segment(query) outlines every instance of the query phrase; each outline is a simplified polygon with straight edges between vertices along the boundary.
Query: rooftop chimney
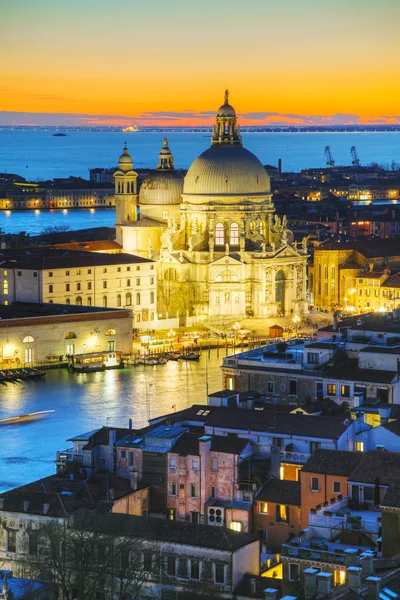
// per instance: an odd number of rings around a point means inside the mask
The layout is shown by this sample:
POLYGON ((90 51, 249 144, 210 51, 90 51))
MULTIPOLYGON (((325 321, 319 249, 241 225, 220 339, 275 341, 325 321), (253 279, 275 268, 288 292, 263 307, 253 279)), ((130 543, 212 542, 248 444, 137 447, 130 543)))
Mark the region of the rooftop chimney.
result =
POLYGON ((257 583, 255 578, 251 578, 250 581, 250 592, 252 596, 255 596, 256 592, 256 583, 257 583))
POLYGON ((130 474, 130 486, 133 491, 137 490, 138 484, 138 472, 136 471, 132 471, 130 474))
POLYGON ((367 600, 379 600, 380 596, 381 579, 382 578, 373 576, 368 576, 366 580, 368 586, 367 591, 367 600))
POLYGON ((29 508, 30 502, 27 500, 26 499, 23 503, 23 508, 24 512, 27 512, 29 508))
POLYGON ((272 588, 266 588, 264 591, 264 600, 276 600, 277 598, 277 590, 272 588))
POLYGON ((304 591, 306 600, 313 598, 315 598, 317 590, 317 575, 319 571, 313 568, 308 568, 303 571, 304 581, 304 591))
POLYGON ((332 580, 333 575, 330 573, 319 572, 317 575, 317 598, 323 598, 329 596, 330 592, 331 592, 332 580))
POLYGON ((349 588, 353 591, 359 596, 361 592, 361 579, 362 567, 351 566, 347 568, 347 579, 349 588))
POLYGON ((347 548, 349 549, 344 550, 345 560, 344 558, 344 563, 346 567, 355 566, 357 563, 357 552, 359 552, 355 549, 347 548))
POLYGON ((48 503, 44 503, 43 506, 43 514, 48 514, 50 508, 50 504, 48 503))

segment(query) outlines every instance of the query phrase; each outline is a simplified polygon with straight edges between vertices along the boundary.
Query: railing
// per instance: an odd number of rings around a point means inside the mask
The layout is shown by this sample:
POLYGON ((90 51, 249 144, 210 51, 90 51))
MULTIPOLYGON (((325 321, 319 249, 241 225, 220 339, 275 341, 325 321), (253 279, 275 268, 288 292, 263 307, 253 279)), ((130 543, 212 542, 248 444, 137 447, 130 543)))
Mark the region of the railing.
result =
POLYGON ((281 452, 280 456, 281 460, 294 461, 292 462, 306 463, 307 461, 311 456, 311 454, 293 451, 289 451, 281 450, 281 452))
POLYGON ((83 454, 79 454, 75 452, 75 448, 69 448, 62 451, 58 451, 56 461, 59 462, 70 462, 74 461, 79 462, 83 462, 84 460, 84 456, 83 454))
POLYGON ((364 530, 371 534, 378 534, 381 524, 376 521, 369 520, 362 518, 358 520, 353 516, 346 516, 342 517, 338 516, 329 516, 318 514, 310 514, 309 523, 310 526, 325 527, 325 528, 351 531, 360 531, 364 530))

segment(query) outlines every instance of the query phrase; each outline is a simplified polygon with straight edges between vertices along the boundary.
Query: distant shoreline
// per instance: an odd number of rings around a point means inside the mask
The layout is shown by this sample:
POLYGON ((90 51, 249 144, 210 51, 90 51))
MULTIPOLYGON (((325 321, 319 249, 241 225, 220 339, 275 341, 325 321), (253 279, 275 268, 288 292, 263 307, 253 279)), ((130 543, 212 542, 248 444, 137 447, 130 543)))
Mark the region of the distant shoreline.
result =
MULTIPOLYGON (((11 131, 22 131, 31 130, 35 131, 64 132, 92 132, 123 133, 130 136, 139 133, 203 133, 211 135, 213 129, 198 127, 152 127, 140 128, 136 131, 123 132, 123 127, 97 127, 59 126, 53 125, 45 126, 23 125, 0 125, 0 133, 2 130, 11 131)), ((366 125, 325 127, 327 126, 297 127, 290 126, 274 127, 247 126, 241 128, 241 133, 317 133, 321 134, 332 133, 400 133, 400 124, 395 125, 366 125)), ((62 134, 54 137, 64 137, 62 134)))

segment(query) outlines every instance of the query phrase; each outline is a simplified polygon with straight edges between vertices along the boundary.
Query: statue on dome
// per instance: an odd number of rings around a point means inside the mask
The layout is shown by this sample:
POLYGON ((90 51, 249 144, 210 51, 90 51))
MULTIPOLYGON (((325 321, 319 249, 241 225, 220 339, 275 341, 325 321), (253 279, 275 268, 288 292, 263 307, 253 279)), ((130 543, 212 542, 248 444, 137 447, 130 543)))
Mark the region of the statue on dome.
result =
POLYGON ((229 104, 229 91, 227 88, 225 91, 224 98, 224 102, 225 104, 229 104))

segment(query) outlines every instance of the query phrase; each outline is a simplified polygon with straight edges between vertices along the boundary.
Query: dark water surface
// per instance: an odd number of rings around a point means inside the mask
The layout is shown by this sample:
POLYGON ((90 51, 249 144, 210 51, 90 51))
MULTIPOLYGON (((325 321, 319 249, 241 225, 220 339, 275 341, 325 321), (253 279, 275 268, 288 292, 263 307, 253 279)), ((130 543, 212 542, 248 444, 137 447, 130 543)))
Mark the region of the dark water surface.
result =
MULTIPOLYGON (((126 369, 87 374, 73 374, 64 369, 48 371, 44 380, 30 381, 17 384, 0 385, 0 418, 44 410, 56 410, 51 416, 43 420, 16 425, 0 426, 0 492, 55 472, 54 460, 56 451, 72 446, 66 440, 73 435, 94 429, 106 424, 127 427, 131 417, 134 427, 146 426, 148 415, 153 417, 182 409, 195 403, 206 403, 206 353, 202 353, 199 363, 186 361, 178 362, 170 361, 166 365, 130 367, 126 369)), ((221 349, 219 359, 216 351, 212 351, 208 366, 208 380, 210 392, 221 389, 221 374, 220 365, 223 354, 221 349)))

